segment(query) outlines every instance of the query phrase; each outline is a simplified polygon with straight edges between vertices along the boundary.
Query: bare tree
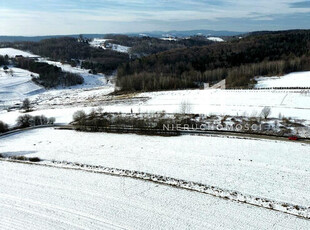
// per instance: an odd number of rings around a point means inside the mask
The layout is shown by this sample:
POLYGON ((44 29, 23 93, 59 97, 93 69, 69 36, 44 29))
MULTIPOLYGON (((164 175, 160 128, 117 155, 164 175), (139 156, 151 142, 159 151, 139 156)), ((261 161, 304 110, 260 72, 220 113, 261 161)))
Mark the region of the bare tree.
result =
POLYGON ((31 110, 30 109, 30 101, 27 97, 26 100, 25 98, 22 104, 22 109, 26 110, 27 111, 31 110))
POLYGON ((52 117, 48 118, 48 124, 54 124, 56 120, 55 117, 52 117))
POLYGON ((81 123, 82 122, 86 119, 87 113, 86 115, 85 111, 81 110, 77 111, 73 114, 73 121, 81 123))
POLYGON ((185 100, 181 102, 180 105, 180 113, 185 114, 189 114, 191 111, 191 104, 186 100, 185 100))
POLYGON ((97 108, 97 111, 100 115, 103 111, 103 108, 101 106, 97 108))
POLYGON ((8 131, 8 125, 5 123, 1 121, 0 122, 0 133, 2 133, 8 131))
POLYGON ((17 125, 22 128, 26 128, 32 126, 34 122, 33 117, 27 114, 26 115, 20 116, 17 118, 17 125))
POLYGON ((265 119, 266 119, 270 116, 271 112, 271 108, 269 107, 264 107, 261 112, 261 116, 265 119))

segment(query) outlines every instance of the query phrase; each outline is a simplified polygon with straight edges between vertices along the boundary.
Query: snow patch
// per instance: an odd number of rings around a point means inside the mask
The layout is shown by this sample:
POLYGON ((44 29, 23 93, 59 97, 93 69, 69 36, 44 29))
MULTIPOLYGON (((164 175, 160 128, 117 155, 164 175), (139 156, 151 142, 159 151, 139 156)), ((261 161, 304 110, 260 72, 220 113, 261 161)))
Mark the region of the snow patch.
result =
POLYGON ((13 67, 10 66, 8 70, 4 70, 3 68, 0 68, 0 108, 2 103, 8 103, 12 105, 18 101, 35 94, 44 91, 44 88, 36 84, 32 81, 32 77, 38 77, 38 74, 22 69, 13 67))
POLYGON ((207 37, 208 40, 216 42, 223 42, 225 41, 221 38, 217 37, 207 37))
POLYGON ((117 52, 126 53, 128 53, 130 49, 130 47, 124 46, 117 44, 110 43, 109 41, 113 40, 111 39, 107 39, 95 38, 88 44, 93 47, 105 49, 109 49, 113 50, 117 52))
POLYGON ((310 73, 309 71, 307 72, 297 72, 278 77, 279 76, 271 77, 256 77, 257 83, 255 87, 256 88, 262 88, 281 87, 310 87, 310 73))
POLYGON ((0 55, 4 56, 8 55, 11 58, 15 58, 16 56, 20 56, 32 58, 37 58, 40 56, 36 55, 35 55, 29 52, 27 52, 20 50, 12 48, 0 48, 0 55))

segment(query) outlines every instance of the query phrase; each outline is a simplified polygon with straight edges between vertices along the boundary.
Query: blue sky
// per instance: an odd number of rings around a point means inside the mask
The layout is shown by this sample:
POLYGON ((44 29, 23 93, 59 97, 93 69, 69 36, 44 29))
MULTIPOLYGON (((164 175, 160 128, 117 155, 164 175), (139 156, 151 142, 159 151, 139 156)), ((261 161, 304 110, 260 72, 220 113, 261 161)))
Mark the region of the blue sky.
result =
POLYGON ((116 33, 139 32, 161 30, 190 30, 201 29, 243 31, 268 30, 295 29, 310 29, 310 1, 290 0, 0 0, 0 35, 45 35, 91 33, 116 33))

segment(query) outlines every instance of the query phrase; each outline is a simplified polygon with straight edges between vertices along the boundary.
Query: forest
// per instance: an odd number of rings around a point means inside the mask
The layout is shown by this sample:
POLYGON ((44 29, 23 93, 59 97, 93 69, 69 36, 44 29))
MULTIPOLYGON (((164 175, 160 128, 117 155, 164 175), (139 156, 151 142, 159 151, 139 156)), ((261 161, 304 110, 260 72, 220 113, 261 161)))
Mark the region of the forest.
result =
POLYGON ((227 86, 233 88, 245 88, 250 87, 253 83, 253 77, 260 75, 268 76, 285 74, 293 71, 310 70, 309 56, 310 44, 310 30, 297 30, 293 31, 284 31, 250 34, 240 39, 236 39, 223 43, 217 43, 206 46, 180 49, 175 49, 155 54, 132 61, 128 63, 124 63, 118 68, 117 85, 124 91, 145 91, 175 89, 196 88, 201 87, 202 83, 207 82, 212 84, 222 79, 227 79, 227 86))
MULTIPOLYGON (((82 68, 89 69, 94 73, 112 74, 117 69, 116 85, 123 91, 145 91, 196 88, 202 87, 204 83, 214 84, 221 80, 226 79, 227 88, 252 88, 255 83, 254 76, 264 76, 281 75, 295 71, 301 71, 310 70, 310 30, 290 30, 292 31, 262 32, 255 32, 240 37, 232 37, 224 42, 219 43, 213 42, 202 36, 195 36, 185 39, 178 39, 174 42, 150 37, 131 37, 124 35, 107 35, 105 39, 111 39, 112 43, 131 47, 130 54, 122 53, 111 50, 91 47, 86 39, 79 42, 76 38, 67 37, 47 39, 39 42, 16 42, 8 45, 18 49, 28 50, 36 54, 56 60, 68 63, 74 66, 80 64, 82 68)), ((68 85, 82 82, 79 78, 69 74, 64 78, 62 73, 57 78, 54 69, 50 68, 49 75, 45 73, 40 77, 41 83, 50 88, 57 83, 68 85)), ((0 62, 5 62, 3 57, 0 62)))
POLYGON ((139 57, 146 56, 157 53, 162 52, 169 50, 176 49, 187 48, 197 46, 204 46, 209 45, 215 43, 209 40, 204 36, 192 36, 185 39, 165 40, 153 37, 143 36, 145 37, 130 37, 126 35, 106 35, 105 38, 113 40, 110 42, 117 44, 129 47, 131 47, 130 54, 135 57, 139 57))
POLYGON ((80 42, 75 38, 65 37, 60 38, 54 38, 43 40, 39 42, 16 42, 8 45, 15 48, 30 51, 35 54, 39 55, 43 57, 47 57, 53 60, 59 61, 70 64, 75 67, 78 63, 79 65, 82 60, 82 66, 86 68, 91 67, 94 72, 99 72, 109 74, 116 70, 120 63, 128 62, 130 56, 127 54, 116 52, 112 50, 107 50, 95 48, 91 47, 87 42, 80 42))

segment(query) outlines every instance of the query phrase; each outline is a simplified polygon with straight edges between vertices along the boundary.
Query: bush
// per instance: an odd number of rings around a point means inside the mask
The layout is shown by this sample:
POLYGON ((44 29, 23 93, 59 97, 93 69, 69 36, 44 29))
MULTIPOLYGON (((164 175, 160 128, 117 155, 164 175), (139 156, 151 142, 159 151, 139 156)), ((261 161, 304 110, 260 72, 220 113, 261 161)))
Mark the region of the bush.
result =
POLYGON ((23 100, 22 105, 22 109, 26 110, 24 111, 29 111, 30 109, 30 100, 27 98, 23 100))
POLYGON ((48 118, 48 124, 54 124, 56 120, 55 117, 52 117, 48 118))
POLYGON ((0 133, 3 133, 8 131, 8 125, 5 123, 1 121, 0 122, 0 133))
POLYGON ((32 157, 27 159, 31 162, 39 162, 42 160, 40 158, 36 157, 32 157))
POLYGON ((20 116, 17 118, 17 126, 21 128, 26 128, 32 126, 33 122, 33 117, 27 114, 26 115, 20 116))
POLYGON ((270 116, 271 112, 271 108, 269 107, 264 107, 261 113, 261 116, 265 119, 266 119, 270 116))
POLYGON ((76 122, 81 123, 86 119, 87 115, 85 112, 86 111, 80 110, 78 111, 76 111, 73 115, 73 121, 76 122))
POLYGON ((10 158, 14 160, 25 161, 36 162, 40 162, 41 160, 40 158, 36 157, 32 157, 18 156, 13 156, 10 158))
POLYGON ((187 101, 182 101, 180 105, 180 113, 183 114, 187 114, 191 113, 191 104, 187 101))
POLYGON ((50 124, 54 124, 55 120, 55 118, 54 117, 48 118, 43 115, 32 116, 27 114, 26 115, 20 116, 17 119, 17 126, 20 128, 25 128, 33 126, 37 126, 50 124))

